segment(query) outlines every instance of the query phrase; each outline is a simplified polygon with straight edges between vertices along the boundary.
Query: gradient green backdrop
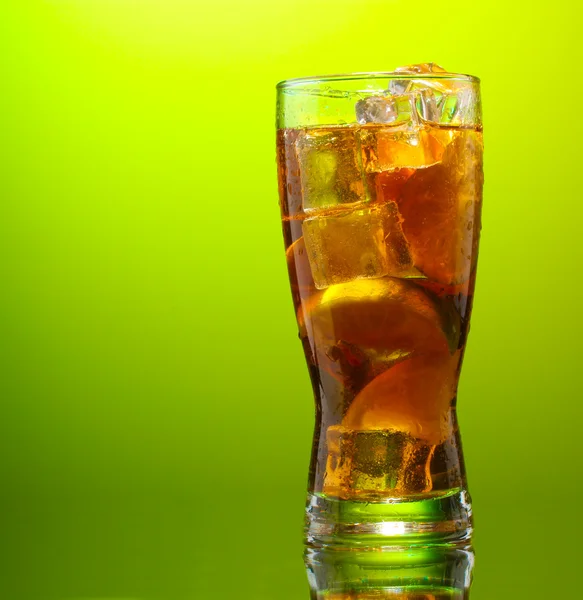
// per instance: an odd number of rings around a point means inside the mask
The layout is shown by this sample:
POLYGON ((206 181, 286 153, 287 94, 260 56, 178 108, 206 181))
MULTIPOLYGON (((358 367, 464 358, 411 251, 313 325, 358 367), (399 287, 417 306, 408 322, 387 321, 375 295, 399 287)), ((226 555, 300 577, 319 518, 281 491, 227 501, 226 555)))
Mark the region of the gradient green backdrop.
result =
POLYGON ((390 69, 402 64, 431 60, 482 77, 486 150, 484 223, 474 320, 460 390, 460 418, 476 518, 475 600, 578 597, 573 584, 580 571, 582 425, 581 372, 582 305, 581 58, 579 19, 570 1, 515 3, 506 1, 445 3, 427 0, 289 1, 72 0, 3 0, 0 4, 0 476, 0 596, 1 600, 105 598, 308 600, 301 560, 300 532, 313 414, 310 388, 293 317, 278 216, 274 147, 275 82, 288 77, 334 72, 390 69))

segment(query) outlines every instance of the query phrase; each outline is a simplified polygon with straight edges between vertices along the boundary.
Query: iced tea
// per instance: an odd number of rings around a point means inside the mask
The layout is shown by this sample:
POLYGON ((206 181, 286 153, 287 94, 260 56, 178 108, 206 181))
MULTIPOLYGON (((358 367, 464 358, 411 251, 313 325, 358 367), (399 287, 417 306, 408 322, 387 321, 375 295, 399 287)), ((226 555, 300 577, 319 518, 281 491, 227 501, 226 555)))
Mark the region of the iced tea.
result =
POLYGON ((443 72, 431 64, 403 68, 406 79, 390 78, 388 89, 382 94, 355 93, 353 122, 280 128, 277 135, 280 199, 287 259, 296 316, 316 400, 317 418, 310 474, 310 492, 331 499, 376 502, 427 497, 465 488, 465 476, 455 410, 457 385, 469 327, 478 251, 482 197, 482 133, 474 87, 453 80, 433 78, 433 74, 443 72))

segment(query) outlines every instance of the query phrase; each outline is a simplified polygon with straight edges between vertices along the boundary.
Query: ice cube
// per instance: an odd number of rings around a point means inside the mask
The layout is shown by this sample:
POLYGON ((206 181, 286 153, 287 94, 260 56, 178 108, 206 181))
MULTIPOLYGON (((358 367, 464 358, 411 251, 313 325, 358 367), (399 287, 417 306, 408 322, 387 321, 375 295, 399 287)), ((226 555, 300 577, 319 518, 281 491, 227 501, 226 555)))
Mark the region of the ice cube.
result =
POLYGON ((427 80, 414 80, 411 84, 410 93, 416 95, 416 101, 417 111, 422 121, 434 124, 457 126, 479 125, 481 121, 479 102, 472 82, 452 79, 439 81, 426 79, 427 80))
POLYGON ((412 79, 393 79, 393 78, 389 81, 388 92, 391 95, 398 96, 405 95, 409 90, 411 83, 412 79))
POLYGON ((302 190, 303 210, 307 213, 344 204, 351 204, 368 200, 362 169, 362 162, 359 138, 354 128, 340 127, 325 127, 305 130, 298 138, 296 144, 302 190))
POLYGON ((363 149, 364 170, 368 173, 407 168, 411 169, 433 165, 440 161, 444 151, 444 147, 437 135, 429 129, 422 127, 410 130, 393 130, 392 128, 371 126, 361 129, 361 141, 363 149))
POLYGON ((459 126, 479 125, 481 123, 480 104, 472 82, 455 80, 438 82, 427 80, 415 80, 411 93, 417 93, 417 109, 422 120, 426 122, 444 125, 459 126))
POLYGON ((332 285, 357 279, 382 277, 388 274, 389 267, 385 242, 384 216, 377 205, 373 207, 308 218, 303 223, 303 232, 307 253, 316 287, 320 290, 332 285))
POLYGON ((458 86, 454 92, 448 94, 444 102, 440 123, 459 126, 478 125, 481 123, 481 110, 478 97, 472 84, 467 82, 465 86, 458 86))
POLYGON ((463 126, 479 124, 481 120, 480 109, 473 82, 460 78, 435 78, 429 77, 423 78, 423 75, 446 74, 447 71, 435 63, 423 63, 396 68, 394 72, 410 75, 405 79, 394 78, 390 80, 388 90, 389 94, 414 94, 417 111, 422 120, 433 123, 463 126))
POLYGON ((370 431, 355 430, 342 426, 330 426, 327 431, 326 439, 328 448, 326 471, 323 488, 324 493, 344 499, 383 495, 398 496, 431 491, 432 483, 429 470, 429 465, 434 449, 425 442, 403 432, 392 429, 370 431))
POLYGON ((372 123, 391 123, 397 119, 397 110, 394 100, 388 97, 372 96, 358 101, 355 107, 357 122, 361 124, 372 123))
POLYGON ((414 96, 405 94, 406 95, 380 96, 372 96, 359 101, 355 106, 357 121, 363 125, 371 123, 385 124, 389 124, 395 127, 412 127, 417 125, 417 116, 414 96))
POLYGON ((389 275, 404 278, 421 276, 418 271, 414 268, 411 255, 409 249, 409 245, 403 233, 402 226, 402 218, 398 210, 398 206, 395 201, 389 200, 382 204, 379 209, 383 214, 383 220, 386 248, 389 266, 389 275))
POLYGON ((416 100, 416 105, 419 116, 424 121, 434 123, 440 123, 443 112, 444 103, 447 96, 444 94, 436 93, 431 89, 419 89, 416 100))
MULTIPOLYGON (((410 65, 396 68, 394 73, 401 73, 409 75, 436 73, 444 73, 447 71, 442 67, 435 63, 422 63, 420 64, 410 65)), ((393 78, 390 80, 388 90, 390 94, 405 94, 415 89, 416 79, 414 78, 400 79, 393 78)), ((429 84, 431 86, 433 85, 440 89, 440 85, 437 80, 429 84)))
POLYGON ((333 285, 359 279, 373 279, 387 275, 401 277, 414 275, 412 260, 402 231, 401 220, 396 203, 390 201, 382 204, 371 205, 365 208, 312 217, 305 220, 302 226, 307 254, 316 288, 323 289, 333 285))
POLYGON ((354 399, 342 422, 343 427, 361 430, 379 430, 392 429, 406 433, 429 444, 439 444, 451 436, 451 421, 448 417, 451 403, 456 393, 460 355, 459 350, 452 355, 447 351, 438 353, 417 354, 396 364, 373 380, 354 399))

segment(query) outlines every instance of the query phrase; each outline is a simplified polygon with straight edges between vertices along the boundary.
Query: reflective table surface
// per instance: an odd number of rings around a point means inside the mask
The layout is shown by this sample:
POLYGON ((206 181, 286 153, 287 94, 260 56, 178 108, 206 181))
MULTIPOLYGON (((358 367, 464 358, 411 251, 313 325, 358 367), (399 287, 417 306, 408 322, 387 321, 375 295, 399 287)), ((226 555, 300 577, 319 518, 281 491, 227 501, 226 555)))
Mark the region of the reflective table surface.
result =
POLYGON ((577 556, 536 543, 523 525, 508 537, 525 534, 525 542, 507 546, 497 543, 497 531, 478 530, 475 555, 471 549, 407 548, 390 552, 328 552, 313 550, 305 552, 301 542, 301 495, 278 506, 251 495, 238 500, 228 494, 227 488, 214 498, 179 494, 179 488, 129 490, 121 480, 117 495, 111 490, 94 490, 94 496, 57 493, 50 497, 20 495, 14 491, 2 497, 2 576, 0 582, 0 598, 8 600, 106 600, 194 600, 198 598, 268 600, 346 600, 390 598, 406 598, 411 600, 482 599, 546 598, 549 585, 555 598, 571 596, 573 581, 558 575, 572 570, 577 556))

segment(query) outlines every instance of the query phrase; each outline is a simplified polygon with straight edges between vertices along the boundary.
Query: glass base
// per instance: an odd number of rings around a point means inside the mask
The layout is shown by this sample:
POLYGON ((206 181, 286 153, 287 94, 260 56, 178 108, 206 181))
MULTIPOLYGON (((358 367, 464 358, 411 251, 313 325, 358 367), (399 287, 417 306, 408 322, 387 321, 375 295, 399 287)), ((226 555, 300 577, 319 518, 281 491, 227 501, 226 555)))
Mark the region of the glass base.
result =
POLYGON ((322 494, 310 494, 307 499, 305 537, 306 545, 315 548, 372 548, 393 547, 413 544, 428 545, 450 545, 467 544, 472 535, 472 520, 471 501, 467 491, 459 488, 445 492, 406 498, 387 498, 382 501, 346 500, 326 497, 322 494))

